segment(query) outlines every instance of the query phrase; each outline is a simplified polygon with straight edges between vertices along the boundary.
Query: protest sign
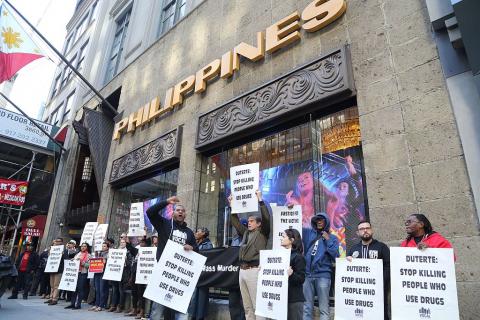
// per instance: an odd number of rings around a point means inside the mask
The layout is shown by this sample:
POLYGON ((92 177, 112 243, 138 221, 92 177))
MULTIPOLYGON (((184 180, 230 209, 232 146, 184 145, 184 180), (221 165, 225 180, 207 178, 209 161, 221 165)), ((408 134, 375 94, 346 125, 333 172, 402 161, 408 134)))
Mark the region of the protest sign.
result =
POLYGON ((376 319, 380 320, 384 319, 383 264, 382 259, 354 259, 350 262, 343 258, 336 258, 335 286, 335 320, 368 319, 376 319))
POLYGON ((140 247, 138 253, 138 258, 136 274, 136 279, 135 284, 148 284, 150 278, 153 272, 156 262, 156 247, 140 247))
POLYGON ((128 236, 142 236, 146 235, 145 227, 145 223, 143 209, 143 202, 140 202, 136 203, 132 203, 130 209, 129 227, 128 232, 128 236))
POLYGON ((105 239, 107 232, 108 228, 108 224, 99 224, 97 227, 95 232, 94 233, 94 251, 101 251, 102 249, 102 245, 105 239))
POLYGON ((239 255, 239 247, 231 246, 233 247, 221 247, 198 252, 207 258, 207 259, 197 284, 197 287, 210 287, 230 289, 239 288, 239 272, 240 268, 239 255))
POLYGON ((75 291, 77 283, 80 262, 81 261, 76 259, 72 260, 65 259, 64 262, 64 268, 60 283, 58 288, 61 290, 70 291, 75 291))
POLYGON ((258 211, 258 200, 255 193, 259 188, 259 163, 254 163, 250 164, 242 165, 230 168, 231 187, 232 201, 232 213, 254 212, 258 211))
POLYGON ((415 248, 403 248, 395 247, 390 249, 391 283, 392 319, 399 320, 405 319, 409 320, 426 319, 447 319, 452 320, 459 319, 459 314, 455 272, 453 249, 428 248, 422 251, 415 248))
POLYGON ((188 251, 184 250, 183 246, 172 241, 168 240, 162 255, 159 261, 155 266, 151 277, 144 293, 144 297, 151 300, 182 313, 186 313, 193 293, 206 260, 205 257, 193 251, 188 251))
POLYGON ((89 273, 102 273, 104 269, 104 263, 103 258, 91 258, 89 261, 89 273))
POLYGON ((106 262, 105 271, 103 276, 103 280, 121 281, 123 271, 127 250, 125 249, 110 249, 108 255, 107 264, 106 262))
POLYGON ((54 246, 51 246, 44 273, 57 273, 61 262, 62 256, 64 249, 64 245, 58 245, 54 246))
POLYGON ((287 319, 288 307, 288 275, 287 270, 290 265, 290 255, 291 251, 282 248, 273 250, 260 250, 260 264, 261 268, 259 272, 257 284, 256 306, 255 315, 280 320, 287 319))
POLYGON ((87 222, 85 225, 81 238, 80 244, 83 243, 88 243, 91 247, 93 244, 94 235, 96 228, 97 230, 98 223, 99 222, 87 222))
POLYGON ((273 241, 272 243, 273 249, 281 248, 281 240, 284 230, 289 229, 296 229, 302 235, 302 210, 301 205, 294 205, 291 210, 286 206, 276 206, 272 207, 273 233, 273 241))

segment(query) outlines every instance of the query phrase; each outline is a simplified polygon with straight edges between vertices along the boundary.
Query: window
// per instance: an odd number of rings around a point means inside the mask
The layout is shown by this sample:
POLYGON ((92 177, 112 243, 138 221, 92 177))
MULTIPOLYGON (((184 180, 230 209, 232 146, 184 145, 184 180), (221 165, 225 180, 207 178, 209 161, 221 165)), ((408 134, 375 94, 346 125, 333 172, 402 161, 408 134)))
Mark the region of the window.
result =
POLYGON ((72 107, 73 103, 75 91, 73 91, 67 98, 65 102, 65 110, 63 116, 62 123, 68 121, 70 116, 70 114, 72 107))
POLYGON ((112 79, 115 74, 117 73, 120 62, 120 60, 127 31, 131 12, 131 9, 126 13, 117 21, 116 26, 116 30, 112 46, 111 52, 108 63, 106 75, 105 82, 107 82, 112 79))
MULTIPOLYGON (((60 85, 60 88, 63 88, 68 82, 70 78, 73 70, 66 65, 64 68, 63 72, 63 76, 62 81, 60 85)), ((70 59, 69 63, 73 65, 76 58, 76 55, 75 55, 70 59)))
POLYGON ((94 20, 97 7, 98 2, 96 1, 92 6, 92 8, 90 14, 90 20, 89 18, 90 23, 94 20))
POLYGON ((64 54, 68 54, 67 53, 74 41, 73 42, 74 35, 74 31, 67 39, 65 43, 64 52, 64 54))
POLYGON ((58 87, 60 80, 62 74, 61 73, 55 78, 52 90, 51 98, 52 98, 56 95, 58 87))
POLYGON ((76 30, 75 41, 73 42, 76 42, 82 35, 86 30, 88 26, 88 14, 83 17, 76 30))
POLYGON ((52 112, 51 116, 50 123, 55 126, 58 126, 60 121, 60 117, 61 109, 63 105, 63 103, 62 103, 52 112))
POLYGON ((160 34, 162 34, 169 30, 169 29, 185 15, 186 11, 187 0, 165 0, 164 5, 162 11, 161 25, 160 30, 160 34))
POLYGON ((83 67, 83 63, 85 58, 87 45, 88 45, 88 40, 87 40, 80 49, 78 54, 79 56, 78 61, 77 59, 76 69, 79 71, 81 71, 83 67))

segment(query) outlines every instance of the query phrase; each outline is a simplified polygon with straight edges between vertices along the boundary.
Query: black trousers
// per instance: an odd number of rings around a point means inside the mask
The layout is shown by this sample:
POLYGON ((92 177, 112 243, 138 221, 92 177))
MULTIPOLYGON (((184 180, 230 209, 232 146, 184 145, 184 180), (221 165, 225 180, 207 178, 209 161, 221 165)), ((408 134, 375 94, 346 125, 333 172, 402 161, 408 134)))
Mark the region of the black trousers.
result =
POLYGON ((23 296, 26 297, 28 296, 32 282, 33 274, 29 272, 23 272, 19 271, 18 274, 17 282, 15 288, 13 289, 12 296, 17 296, 19 291, 23 289, 23 296))
POLYGON ((240 290, 238 287, 237 289, 233 289, 229 290, 229 308, 230 316, 232 320, 245 320, 245 314, 242 300, 240 290))

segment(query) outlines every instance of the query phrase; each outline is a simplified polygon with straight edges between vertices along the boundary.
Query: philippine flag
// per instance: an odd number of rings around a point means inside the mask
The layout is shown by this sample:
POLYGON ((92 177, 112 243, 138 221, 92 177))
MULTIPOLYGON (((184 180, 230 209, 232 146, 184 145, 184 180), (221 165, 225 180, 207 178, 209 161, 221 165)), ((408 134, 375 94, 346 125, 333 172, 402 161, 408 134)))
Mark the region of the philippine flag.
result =
POLYGON ((39 49, 16 20, 4 3, 0 5, 0 83, 11 78, 22 68, 29 63, 44 56, 39 49))

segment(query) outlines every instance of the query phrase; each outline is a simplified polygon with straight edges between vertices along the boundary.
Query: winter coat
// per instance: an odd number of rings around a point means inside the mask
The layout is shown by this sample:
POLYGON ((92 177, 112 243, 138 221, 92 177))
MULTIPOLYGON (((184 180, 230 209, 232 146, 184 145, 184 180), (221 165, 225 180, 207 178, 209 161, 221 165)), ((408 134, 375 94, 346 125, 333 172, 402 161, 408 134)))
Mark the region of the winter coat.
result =
POLYGON ((213 247, 213 245, 210 239, 209 238, 205 238, 199 245, 198 243, 198 249, 201 250, 205 250, 212 249, 213 247))
MULTIPOLYGON (((450 242, 446 239, 439 233, 438 232, 434 232, 432 233, 424 236, 424 237, 421 241, 428 245, 429 248, 453 248, 450 242)), ((401 247, 417 247, 417 243, 416 243, 414 238, 413 237, 405 239, 401 244, 401 247)), ((456 257, 454 254, 454 259, 456 262, 456 257)))
POLYGON ((302 254, 297 251, 292 249, 290 259, 290 266, 294 272, 289 276, 288 281, 289 284, 288 289, 288 303, 304 302, 305 300, 303 293, 303 284, 305 280, 305 274, 306 264, 305 259, 302 254))
MULTIPOLYGON (((39 257, 36 251, 31 251, 30 254, 28 261, 26 271, 24 272, 28 273, 36 271, 37 267, 38 269, 39 261, 39 257)), ((19 271, 20 264, 25 254, 25 250, 18 258, 16 262, 16 266, 19 271)))

